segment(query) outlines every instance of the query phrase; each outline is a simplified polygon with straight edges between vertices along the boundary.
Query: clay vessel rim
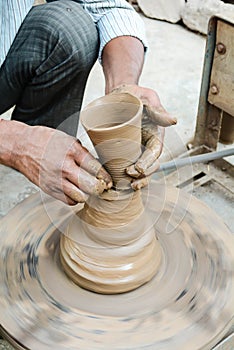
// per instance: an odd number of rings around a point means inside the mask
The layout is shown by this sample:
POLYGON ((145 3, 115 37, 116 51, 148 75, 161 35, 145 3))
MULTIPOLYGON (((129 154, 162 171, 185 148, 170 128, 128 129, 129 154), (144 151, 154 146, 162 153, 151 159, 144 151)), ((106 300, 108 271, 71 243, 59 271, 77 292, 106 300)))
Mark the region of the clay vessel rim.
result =
POLYGON ((124 103, 132 104, 138 106, 138 107, 135 114, 131 118, 124 122, 122 122, 117 125, 112 126, 108 127, 90 127, 88 124, 87 120, 83 115, 81 111, 80 120, 83 126, 86 130, 87 131, 91 130, 97 132, 110 131, 118 129, 126 126, 133 125, 134 125, 133 122, 138 119, 140 113, 144 112, 143 111, 143 104, 141 100, 137 97, 129 93, 122 93, 122 95, 127 95, 134 99, 137 103, 136 103, 129 101, 124 100, 122 101, 113 101, 100 103, 101 99, 105 100, 103 99, 107 96, 104 96, 98 99, 99 102, 94 103, 92 102, 86 106, 83 110, 83 112, 87 112, 89 110, 94 109, 97 107, 105 106, 106 105, 124 103))

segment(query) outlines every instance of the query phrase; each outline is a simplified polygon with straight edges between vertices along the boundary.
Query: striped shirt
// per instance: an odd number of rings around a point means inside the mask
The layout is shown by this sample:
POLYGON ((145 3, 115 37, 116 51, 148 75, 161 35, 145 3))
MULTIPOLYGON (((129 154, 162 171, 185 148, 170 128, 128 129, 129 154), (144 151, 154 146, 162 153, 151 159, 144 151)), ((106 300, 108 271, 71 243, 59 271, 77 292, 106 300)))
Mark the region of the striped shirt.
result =
MULTIPOLYGON (((112 39, 124 35, 133 36, 141 40, 146 48, 147 44, 145 34, 144 24, 140 17, 126 0, 106 0, 102 1, 96 0, 92 1, 88 0, 77 0, 92 18, 96 25, 99 33, 100 41, 99 60, 101 57, 102 51, 105 45, 112 39)), ((12 43, 17 33, 22 22, 33 5, 34 0, 0 0, 0 66, 4 61, 12 43)))

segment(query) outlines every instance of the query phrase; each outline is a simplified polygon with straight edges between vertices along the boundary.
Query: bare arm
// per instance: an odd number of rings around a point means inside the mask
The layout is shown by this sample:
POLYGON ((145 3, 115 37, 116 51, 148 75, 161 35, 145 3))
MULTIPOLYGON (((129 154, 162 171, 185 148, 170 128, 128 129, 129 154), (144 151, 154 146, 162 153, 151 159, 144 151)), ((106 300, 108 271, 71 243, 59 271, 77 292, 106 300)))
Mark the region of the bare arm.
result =
POLYGON ((133 37, 127 36, 121 36, 110 41, 105 47, 103 51, 102 61, 106 84, 106 93, 110 93, 114 89, 124 84, 138 84, 139 79, 142 71, 144 60, 144 49, 143 45, 140 40, 133 37))
POLYGON ((10 121, 0 120, 0 138, 1 142, 0 149, 0 163, 13 168, 19 171, 23 174, 31 181, 38 186, 45 192, 58 199, 68 204, 72 205, 86 200, 89 194, 97 194, 101 193, 106 189, 112 186, 111 178, 98 161, 74 138, 60 131, 41 126, 31 126, 15 121, 10 121))
MULTIPOLYGON (((106 94, 113 92, 128 92, 136 96, 142 100, 144 107, 144 116, 142 124, 142 142, 145 146, 145 150, 137 162, 132 166, 127 169, 128 174, 134 178, 143 178, 154 172, 159 166, 158 158, 162 150, 164 135, 164 127, 172 125, 176 123, 176 119, 169 115, 163 107, 157 94, 154 90, 147 88, 138 86, 139 79, 141 74, 144 62, 144 47, 140 40, 134 37, 127 36, 123 36, 111 40, 105 47, 103 51, 102 61, 106 84, 106 94)), ((133 188, 138 188, 144 186, 146 182, 137 180, 133 182, 133 188)))

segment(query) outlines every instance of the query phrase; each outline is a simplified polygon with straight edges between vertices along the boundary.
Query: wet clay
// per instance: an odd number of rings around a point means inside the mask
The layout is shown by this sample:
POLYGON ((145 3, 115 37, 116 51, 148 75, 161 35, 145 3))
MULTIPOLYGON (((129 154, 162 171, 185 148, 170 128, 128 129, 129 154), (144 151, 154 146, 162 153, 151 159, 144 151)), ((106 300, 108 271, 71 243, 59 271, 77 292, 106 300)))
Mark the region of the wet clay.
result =
MULTIPOLYGON (((52 199, 42 202, 40 193, 31 196, 11 211, 7 216, 0 220, 0 325, 16 349, 47 350, 82 350, 89 349, 102 350, 139 349, 188 350, 210 350, 227 332, 233 321, 234 287, 234 249, 233 236, 220 218, 206 205, 194 197, 178 189, 151 182, 148 189, 142 190, 142 199, 145 210, 152 221, 162 250, 162 256, 156 275, 146 284, 128 293, 104 295, 87 291, 71 281, 61 266, 60 257, 60 238, 70 220, 74 215, 72 209, 52 199)), ((76 210, 82 210, 81 204, 76 210)))
POLYGON ((61 256, 62 264, 66 272, 74 282, 87 289, 100 293, 119 293, 128 291, 134 289, 150 280, 154 275, 159 265, 161 257, 161 250, 149 217, 146 214, 142 203, 140 191, 124 194, 120 194, 116 200, 99 198, 92 197, 78 214, 78 216, 73 218, 69 224, 66 234, 61 236, 61 256))
POLYGON ((126 173, 126 168, 136 162, 141 154, 141 125, 143 108, 142 103, 138 98, 126 93, 107 95, 92 102, 82 111, 80 116, 81 122, 90 138, 93 144, 101 162, 112 176, 114 187, 122 190, 130 187, 129 184, 131 179, 126 173))
POLYGON ((104 96, 90 104, 81 114, 81 121, 93 143, 101 161, 112 177, 114 188, 97 197, 91 196, 77 216, 73 218, 69 224, 65 235, 61 236, 61 261, 64 269, 70 278, 82 287, 99 293, 110 294, 126 292, 134 289, 151 280, 158 268, 161 257, 161 249, 156 237, 152 222, 144 210, 140 191, 131 190, 130 183, 131 179, 126 173, 126 168, 137 161, 141 153, 141 134, 142 102, 135 97, 126 93, 104 96))

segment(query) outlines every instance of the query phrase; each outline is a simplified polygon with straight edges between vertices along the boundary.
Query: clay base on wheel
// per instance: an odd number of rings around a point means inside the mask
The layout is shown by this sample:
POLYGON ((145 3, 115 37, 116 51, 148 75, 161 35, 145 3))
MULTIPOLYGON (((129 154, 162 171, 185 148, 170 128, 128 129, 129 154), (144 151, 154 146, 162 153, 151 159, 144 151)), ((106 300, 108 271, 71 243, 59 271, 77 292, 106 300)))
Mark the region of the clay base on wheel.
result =
POLYGON ((151 195, 147 198, 149 215, 153 218, 155 230, 162 248, 162 258, 156 275, 151 281, 131 292, 117 295, 103 295, 87 291, 79 287, 70 280, 62 269, 59 257, 59 245, 61 232, 66 225, 71 213, 61 209, 56 212, 56 201, 49 201, 44 207, 39 194, 33 195, 15 208, 1 221, 0 230, 0 324, 24 349, 41 350, 90 349, 94 350, 113 349, 191 350, 210 349, 222 338, 230 326, 233 318, 233 298, 234 294, 233 271, 233 237, 220 218, 204 204, 195 198, 174 188, 167 188, 163 190, 161 186, 151 185, 150 191, 151 195), (53 225, 49 218, 53 217, 53 225))
POLYGON ((141 195, 141 191, 127 191, 117 192, 112 190, 99 197, 91 197, 81 210, 70 220, 65 234, 61 236, 60 243, 60 252, 61 262, 64 270, 72 281, 84 288, 98 293, 107 294, 114 294, 126 292, 133 290, 151 280, 156 273, 159 266, 162 254, 160 244, 157 240, 153 223, 144 206, 141 195))

